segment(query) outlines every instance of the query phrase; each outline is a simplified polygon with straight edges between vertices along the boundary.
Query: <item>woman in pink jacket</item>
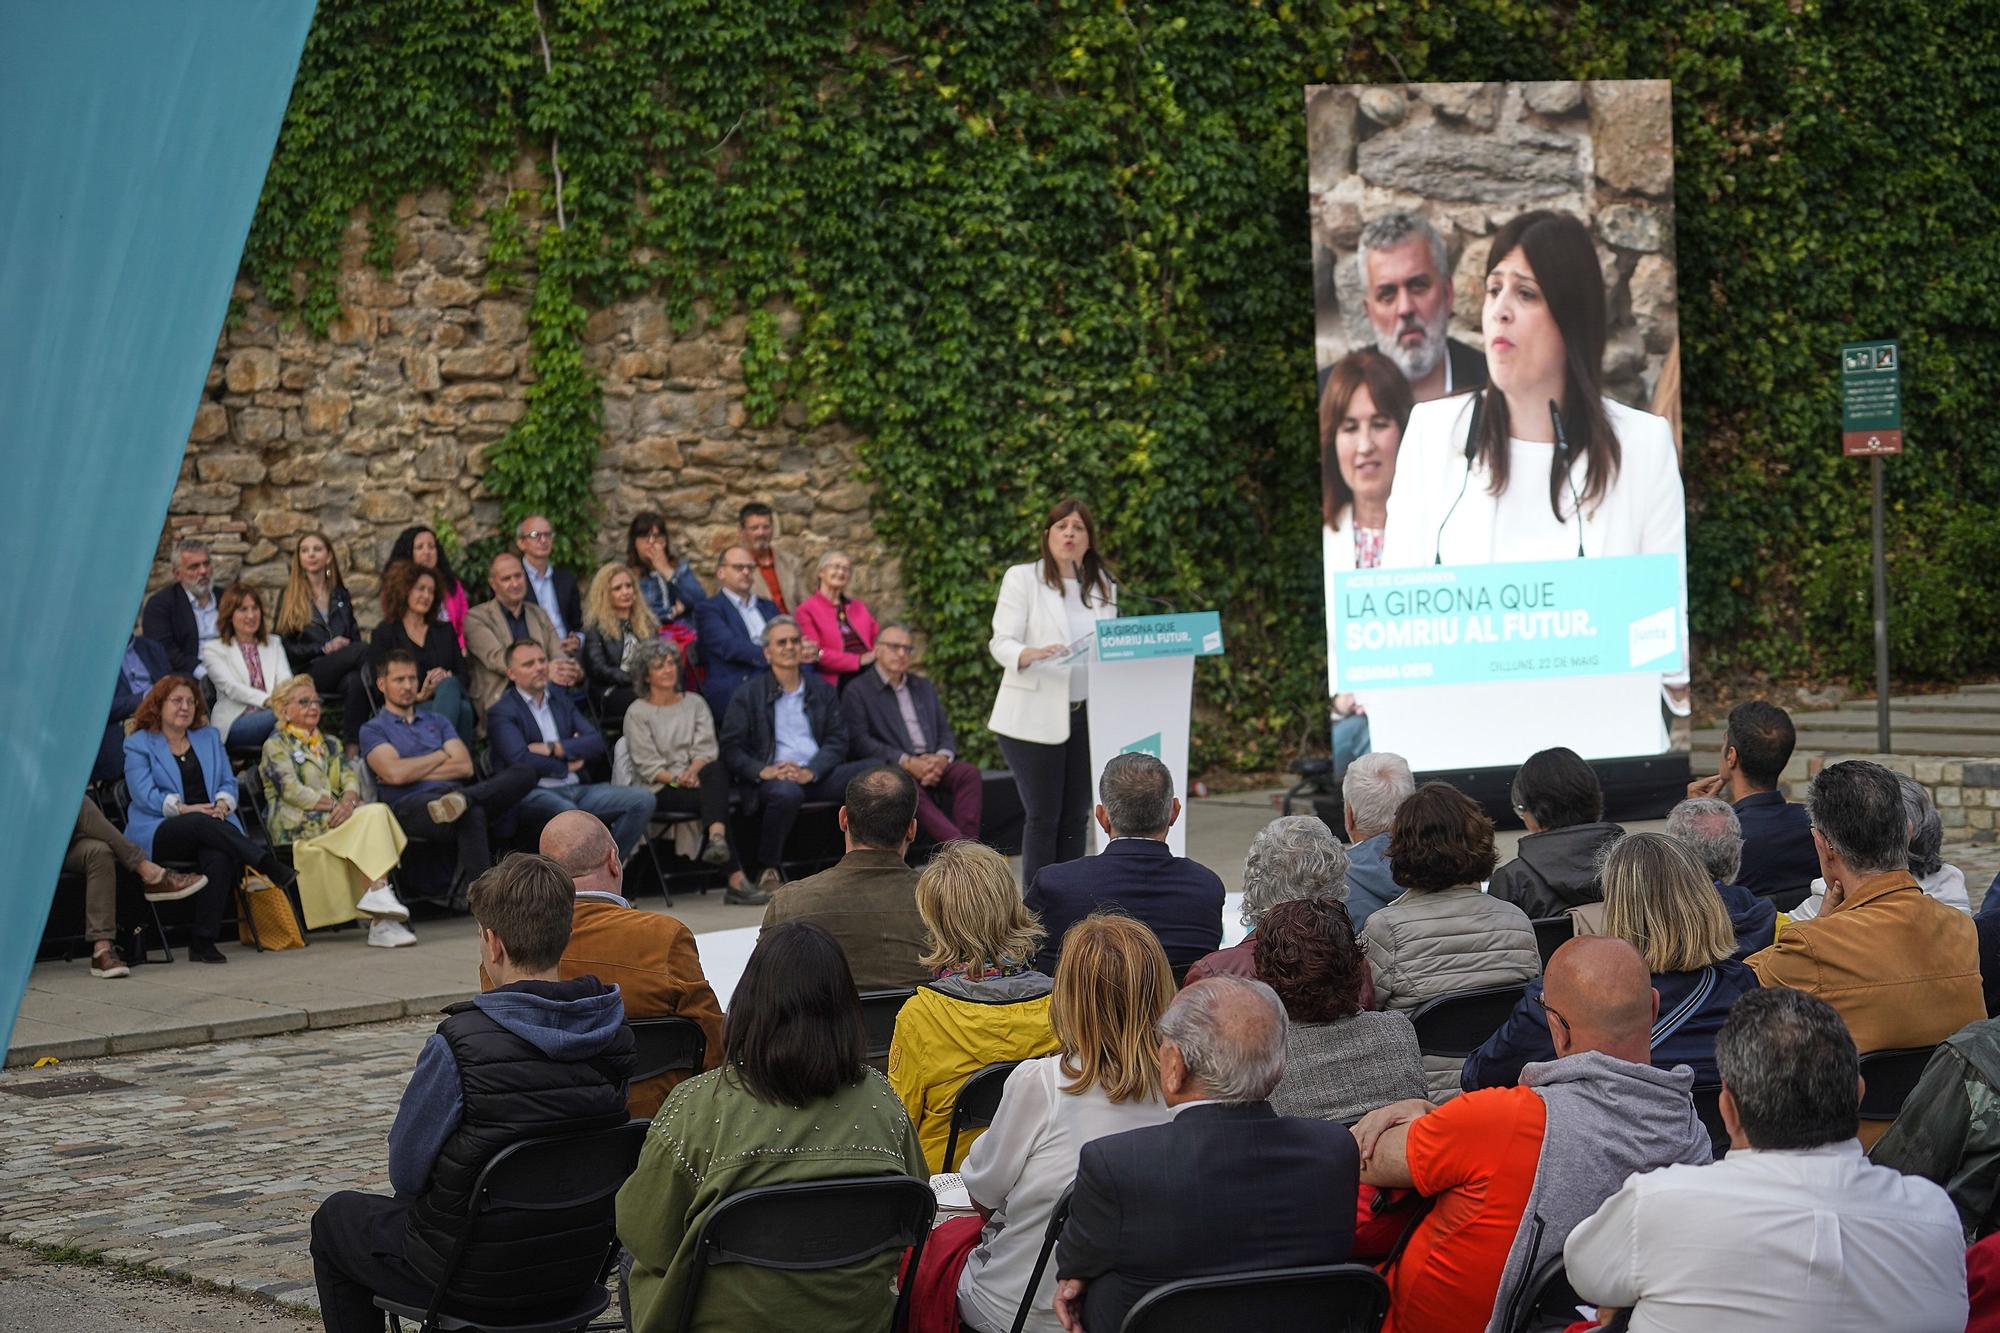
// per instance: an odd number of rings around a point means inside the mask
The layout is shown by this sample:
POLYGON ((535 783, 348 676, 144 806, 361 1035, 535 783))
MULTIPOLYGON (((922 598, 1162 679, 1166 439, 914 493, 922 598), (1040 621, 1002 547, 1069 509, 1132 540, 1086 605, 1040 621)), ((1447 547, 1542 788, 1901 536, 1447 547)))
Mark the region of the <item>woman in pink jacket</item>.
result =
POLYGON ((803 638, 818 644, 819 653, 814 666, 823 680, 837 688, 874 664, 878 626, 864 603, 845 595, 852 578, 852 563, 846 554, 837 550, 827 552, 818 562, 818 590, 801 602, 796 611, 803 638))

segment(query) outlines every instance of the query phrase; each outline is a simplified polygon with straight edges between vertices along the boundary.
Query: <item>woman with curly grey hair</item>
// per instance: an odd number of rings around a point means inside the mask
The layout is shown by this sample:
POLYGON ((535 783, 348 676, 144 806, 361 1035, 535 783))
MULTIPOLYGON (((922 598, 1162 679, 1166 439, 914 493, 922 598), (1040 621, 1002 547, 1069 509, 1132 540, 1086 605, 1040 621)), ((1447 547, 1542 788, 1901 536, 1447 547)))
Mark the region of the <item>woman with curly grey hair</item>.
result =
POLYGON ((645 690, 625 712, 624 735, 633 770, 633 784, 652 788, 659 813, 698 813, 706 836, 699 858, 708 865, 729 868, 729 887, 740 890, 747 882, 728 843, 729 783, 725 766, 719 762, 719 746, 713 717, 703 697, 683 689, 683 664, 675 643, 657 638, 640 645, 633 655, 631 675, 645 690))
POLYGON ((1318 816, 1294 815, 1274 819, 1255 835, 1246 855, 1242 881, 1241 923, 1251 932, 1242 942, 1206 954, 1189 968, 1184 985, 1219 975, 1256 976, 1253 952, 1257 926, 1264 914, 1279 903, 1325 896, 1344 901, 1347 891, 1348 852, 1318 816))

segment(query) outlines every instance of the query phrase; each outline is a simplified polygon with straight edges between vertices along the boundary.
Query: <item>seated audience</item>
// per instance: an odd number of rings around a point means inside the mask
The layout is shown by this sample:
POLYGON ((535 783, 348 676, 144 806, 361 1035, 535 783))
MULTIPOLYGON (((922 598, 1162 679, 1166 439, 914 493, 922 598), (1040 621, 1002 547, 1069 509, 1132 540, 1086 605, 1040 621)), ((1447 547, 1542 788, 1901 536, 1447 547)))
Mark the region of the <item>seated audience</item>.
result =
POLYGON ((1254 954, 1260 921, 1271 908, 1285 902, 1326 897, 1339 902, 1347 895, 1348 850, 1339 843, 1323 820, 1314 815, 1288 815, 1272 820, 1254 836, 1247 851, 1242 874, 1240 920, 1248 932, 1242 941, 1207 954, 1187 970, 1184 985, 1216 975, 1257 976, 1254 954))
POLYGON ((218 600, 219 634, 203 646, 203 662, 216 696, 212 720, 228 746, 243 749, 259 749, 275 727, 275 715, 269 705, 269 692, 293 673, 280 638, 269 630, 261 596, 253 586, 238 582, 225 591, 218 600))
POLYGON ((1875 1144, 1870 1155, 1875 1163, 1935 1182, 1946 1190, 1962 1221, 1964 1242, 1971 1243, 2000 1229, 2000 1020, 1984 1019, 1961 1028, 1936 1049, 1895 1121, 1875 1144))
POLYGON ((657 640, 660 627, 639 597, 636 578, 627 567, 616 562, 602 566, 592 580, 584 603, 583 654, 586 681, 603 719, 620 720, 637 696, 637 679, 633 673, 633 659, 640 648, 657 640))
POLYGON ((1342 779, 1343 814, 1348 843, 1347 904, 1356 929, 1362 931, 1373 912, 1399 897, 1404 889, 1396 883, 1388 859, 1388 844, 1396 813, 1416 788, 1408 762, 1395 753, 1379 752, 1359 757, 1348 766, 1342 779))
POLYGON ((914 836, 915 783, 901 770, 880 766, 861 770, 847 782, 837 819, 845 840, 846 853, 834 866, 774 890, 764 913, 762 935, 793 920, 809 920, 826 930, 844 949, 857 984, 863 991, 913 985, 931 970, 921 960, 927 950, 925 928, 914 899, 918 875, 903 859, 914 836))
POLYGON ((1775 940, 1777 909, 1771 902, 1737 883, 1743 845, 1738 815, 1728 802, 1715 797, 1696 797, 1679 802, 1669 814, 1665 833, 1685 843, 1705 868, 1728 913, 1736 940, 1735 957, 1741 959, 1768 946, 1775 940))
POLYGON ((738 686, 768 666, 762 645, 767 625, 781 614, 775 603, 751 592, 757 569, 747 550, 733 545, 719 555, 717 569, 719 590, 695 608, 694 622, 706 676, 701 688, 713 714, 722 719, 738 686))
MULTIPOLYGON (((1828 888, 1820 917, 1781 930, 1776 943, 1747 960, 1764 986, 1790 986, 1825 999, 1841 1014, 1861 1053, 1934 1045, 1984 1015, 1976 930, 1969 917, 1925 895, 1907 869, 1909 829, 1897 776, 1877 764, 1853 759, 1826 767, 1810 786, 1807 803, 1815 846, 1828 888)), ((1871 1146, 1887 1125, 1865 1120, 1860 1135, 1871 1146)))
POLYGON ((139 877, 147 897, 155 901, 169 901, 191 896, 208 883, 203 875, 169 871, 147 857, 144 851, 118 831, 93 800, 84 798, 61 868, 84 877, 85 934, 91 945, 91 974, 98 979, 114 979, 129 976, 129 969, 116 948, 117 923, 116 872, 121 865, 139 877))
POLYGON ((363 637, 330 540, 321 532, 307 532, 297 543, 274 625, 295 672, 308 673, 318 694, 339 697, 342 703, 345 740, 350 750, 359 745, 359 728, 373 709, 367 696, 369 644, 363 637))
POLYGON ((1182 813, 1170 770, 1155 756, 1138 752, 1114 756, 1103 768, 1095 817, 1107 840, 1098 856, 1044 866, 1024 894, 1025 903, 1052 935, 1035 959, 1038 970, 1054 974, 1064 935, 1075 922, 1104 909, 1122 910, 1147 926, 1158 937, 1172 967, 1181 974, 1220 945, 1224 888, 1217 874, 1192 860, 1174 855, 1167 844, 1169 830, 1182 813))
POLYGON ((822 556, 818 563, 817 590, 798 604, 795 613, 804 637, 818 646, 815 669, 827 684, 842 688, 876 663, 877 623, 864 602, 846 595, 852 576, 851 559, 843 552, 833 549, 822 556))
MULTIPOLYGON (((557 969, 570 934, 574 894, 567 876, 546 857, 516 853, 472 883, 468 898, 479 927, 480 966, 495 988, 454 1006, 422 1047, 389 1134, 388 1165, 394 1197, 343 1191, 326 1198, 312 1218, 311 1251, 323 1322, 329 1333, 374 1333, 384 1321, 372 1302, 376 1294, 424 1308, 453 1251, 477 1177, 489 1159, 515 1142, 608 1129, 625 1123, 634 1045, 618 990, 589 976, 564 981, 557 969)), ((556 1263, 573 1272, 582 1251, 603 1252, 607 1239, 601 1210, 592 1208, 517 1214, 463 1256, 461 1271, 478 1279, 459 1283, 453 1310, 518 1324, 574 1303, 580 1292, 549 1289, 539 1276, 556 1263)))
POLYGON ((476 723, 466 685, 467 663, 450 628, 434 615, 440 575, 413 562, 398 562, 383 573, 381 588, 383 619, 372 635, 371 646, 377 672, 385 654, 400 651, 411 656, 420 673, 416 707, 443 717, 461 737, 472 737, 476 723))
POLYGON ((800 807, 808 800, 825 801, 845 792, 853 776, 880 765, 871 760, 848 761, 848 737, 836 693, 815 676, 800 670, 801 637, 796 622, 786 615, 770 619, 763 630, 763 650, 770 664, 735 690, 722 724, 720 746, 724 762, 746 797, 746 806, 760 813, 756 863, 761 867, 756 894, 766 894, 782 883, 778 866, 800 807))
POLYGON ((218 635, 220 621, 212 579, 213 561, 207 545, 196 538, 181 538, 173 546, 172 563, 174 582, 156 591, 143 605, 141 634, 164 650, 171 672, 199 679, 207 675, 202 655, 206 645, 218 635))
POLYGON ((387 881, 408 841, 387 804, 363 800, 356 771, 345 758, 341 743, 319 731, 321 703, 311 677, 300 674, 279 685, 270 698, 280 722, 262 749, 260 772, 267 796, 265 825, 275 845, 291 845, 306 928, 315 929, 355 920, 357 913, 371 917, 367 944, 390 949, 415 943, 415 936, 405 925, 410 913, 387 881))
POLYGON ((508 689, 505 655, 508 644, 528 638, 540 645, 549 659, 549 679, 566 693, 581 685, 584 671, 576 659, 562 648, 563 641, 547 613, 530 598, 525 566, 517 555, 503 552, 492 558, 487 575, 494 597, 474 607, 467 614, 465 634, 473 701, 481 715, 508 689))
MULTIPOLYGON (((963 1082, 984 1066, 1045 1055, 1057 1048, 1049 1016, 1053 980, 1029 965, 1043 931, 1023 905, 1006 858, 979 843, 960 841, 944 845, 916 879, 915 900, 927 948, 919 962, 932 976, 899 1011, 888 1057, 888 1076, 917 1129, 926 1160, 942 1173, 958 1164, 945 1159, 952 1109, 963 1082)), ((975 1126, 960 1133, 957 1153, 966 1153, 982 1130, 975 1126)), ((780 892, 780 899, 798 890, 795 886, 780 892)))
POLYGON ((423 524, 403 529, 396 539, 384 564, 384 569, 400 560, 408 560, 435 573, 441 593, 434 616, 438 620, 449 624, 461 649, 465 647, 464 627, 470 605, 467 588, 454 572, 434 530, 423 524))
POLYGON ((545 516, 534 514, 522 519, 515 528, 516 547, 533 600, 548 616, 554 628, 562 654, 575 660, 580 650, 583 625, 583 609, 578 582, 573 572, 554 566, 552 559, 555 537, 552 525, 545 516))
POLYGON ((652 792, 657 814, 698 813, 705 837, 699 855, 704 864, 727 868, 729 889, 740 900, 748 884, 729 843, 730 785, 727 767, 722 762, 714 721, 704 699, 683 689, 683 658, 670 640, 660 639, 643 646, 635 656, 632 671, 645 692, 625 713, 623 734, 636 783, 652 792))
MULTIPOLYGON (((1964 874, 1958 867, 1942 861, 1942 821, 1926 789, 1911 776, 1897 774, 1910 834, 1907 868, 1925 894, 1950 907, 1971 914, 1964 874)), ((1806 899, 1790 909, 1787 916, 1792 923, 1816 918, 1824 908, 1825 880, 1815 876, 1806 899)))
POLYGON ((1632 1328, 1678 1333, 1782 1333, 1805 1328, 1817 1333, 1959 1333, 1966 1325, 1965 1257, 1956 1218, 1941 1190, 1926 1181, 1868 1163, 1856 1138, 1860 1081, 1855 1047, 1839 1017, 1827 1004, 1796 990, 1782 988, 1745 995, 1715 1041, 1722 1082, 1721 1113, 1733 1151, 1707 1166, 1675 1165, 1633 1176, 1572 1231, 1563 1246, 1565 1274, 1580 1299, 1630 1313, 1632 1328))
POLYGON ((417 663, 409 653, 394 649, 376 662, 376 688, 385 703, 362 731, 362 752, 375 780, 378 798, 387 804, 408 837, 456 843, 458 885, 469 884, 490 867, 489 823, 508 815, 537 782, 536 772, 525 765, 501 767, 491 777, 475 782, 472 756, 447 719, 415 708, 418 691, 417 663))
MULTIPOLYGON (((1661 1013, 1650 1034, 1651 1062, 1663 1069, 1691 1066, 1696 1086, 1716 1083, 1715 1038, 1736 999, 1758 988, 1757 976, 1733 955, 1736 937, 1706 869, 1684 843, 1666 834, 1643 832, 1624 835, 1612 843, 1603 863, 1604 935, 1630 943, 1646 961, 1661 1013)), ((1542 981, 1535 980, 1507 1023, 1465 1061, 1459 1085, 1466 1090, 1515 1085, 1526 1065, 1555 1058, 1542 1005, 1542 981)))
MULTIPOLYGON (((797 921, 760 940, 745 967, 726 1014, 720 1067, 679 1085, 653 1120, 637 1166, 617 1197, 618 1234, 634 1259, 628 1281, 632 1333, 669 1333, 680 1328, 684 1295, 698 1262, 695 1240, 708 1213, 733 1194, 760 1187, 871 1174, 924 1175, 924 1161, 913 1126, 886 1080, 865 1063, 866 1037, 856 986, 838 944, 817 926, 797 921)), ((691 1329, 704 1331, 794 1328, 858 1333, 888 1328, 897 1297, 891 1285, 901 1255, 889 1251, 862 1265, 814 1272, 739 1265, 711 1267, 704 1273, 691 1329)))
POLYGON ((1533 754, 1514 777, 1510 793, 1511 804, 1528 829, 1516 847, 1516 857, 1493 872, 1488 890, 1493 897, 1516 904, 1531 918, 1548 918, 1603 899, 1597 870, 1604 848, 1624 831, 1617 824, 1602 821, 1603 797, 1595 772, 1574 751, 1560 747, 1533 754))
POLYGON ((1286 1011, 1268 987, 1255 980, 1228 975, 1194 983, 1176 997, 1158 1023, 1163 1098, 1173 1115, 1170 1122, 1099 1138, 1082 1146, 1069 1216, 1056 1251, 1056 1307, 1066 1329, 1119 1329, 1133 1303, 1155 1288, 1178 1279, 1250 1270, 1344 1263, 1352 1248, 1358 1164, 1354 1139, 1342 1126, 1284 1115, 1269 1098, 1288 1066, 1286 1011))
POLYGON ((1689 784, 1688 796, 1722 796, 1734 803, 1744 839, 1743 861, 1737 882, 1761 895, 1773 898, 1779 910, 1788 910, 1804 896, 1807 885, 1820 873, 1805 807, 1789 803, 1776 789, 1797 741, 1791 717, 1782 709, 1759 699, 1737 705, 1729 715, 1717 773, 1689 784))
POLYGON ((208 724, 207 708, 193 679, 182 675, 167 675, 156 682, 133 716, 133 729, 125 741, 125 776, 129 797, 125 835, 146 857, 171 862, 192 862, 203 885, 194 895, 194 914, 189 953, 197 962, 222 964, 228 960, 217 948, 223 911, 239 886, 244 868, 254 868, 282 885, 294 878, 268 848, 248 838, 238 817, 239 789, 219 732, 208 724))
POLYGON ((116 680, 107 722, 90 776, 90 782, 108 784, 116 781, 123 771, 123 745, 126 734, 126 723, 156 681, 171 673, 165 650, 149 639, 135 635, 129 637, 116 680))
POLYGON ((983 807, 983 780, 979 766, 957 757, 957 739, 933 683, 912 671, 915 640, 908 626, 894 621, 880 628, 873 666, 850 680, 840 696, 853 757, 896 765, 909 772, 919 787, 918 826, 925 837, 940 843, 958 839, 978 841, 983 807))
POLYGON ((635 516, 629 527, 626 565, 631 569, 648 610, 662 627, 678 626, 688 631, 687 637, 692 637, 694 608, 709 596, 686 556, 677 558, 670 547, 664 519, 655 511, 643 511, 635 516))
POLYGON ((809 591, 793 555, 774 547, 776 521, 774 512, 768 504, 753 501, 740 507, 737 542, 754 562, 759 597, 768 597, 777 607, 780 614, 793 615, 809 591))
MULTIPOLYGON (((723 1013, 703 970, 694 935, 683 923, 667 913, 639 910, 623 894, 623 864, 609 830, 597 816, 583 811, 565 811, 549 821, 540 835, 539 852, 556 864, 573 883, 575 892, 570 934, 556 970, 565 982, 590 975, 619 992, 628 1020, 680 1016, 700 1024, 706 1044, 703 1070, 719 1065, 723 1048, 723 1013)), ((673 1088, 692 1074, 673 1071, 629 1085, 628 1110, 634 1118, 651 1119, 673 1088)), ((483 968, 480 988, 490 991, 495 983, 483 968)))
POLYGON ((499 766, 524 766, 536 774, 537 782, 517 803, 518 812, 545 821, 566 810, 583 810, 598 816, 610 826, 621 856, 629 860, 641 842, 655 805, 650 793, 635 787, 589 780, 582 774, 587 765, 608 760, 603 735, 563 692, 549 688, 550 660, 541 645, 531 640, 517 640, 506 646, 505 661, 511 688, 488 706, 486 720, 494 761, 499 766))
POLYGON ((1438 1107, 1417 1099, 1372 1111, 1355 1128, 1363 1182, 1381 1189, 1413 1189, 1432 1203, 1385 1274, 1392 1294, 1384 1333, 1466 1333, 1510 1326, 1529 1279, 1545 1261, 1559 1254, 1571 1230, 1621 1188, 1630 1175, 1677 1163, 1703 1164, 1712 1159, 1708 1133, 1692 1110, 1690 1070, 1661 1071, 1649 1063, 1649 1033, 1658 1009, 1645 962, 1629 943, 1601 936, 1582 936, 1563 944, 1550 959, 1543 1004, 1558 1059, 1527 1068, 1520 1086, 1469 1093, 1438 1107))
POLYGON ((1283 1078, 1269 1095, 1279 1114, 1351 1123, 1369 1111, 1396 1101, 1427 1096, 1428 1088, 1414 1027, 1402 1012, 1363 1010, 1362 993, 1369 967, 1343 904, 1330 896, 1280 902, 1265 913, 1254 943, 1255 978, 1273 988, 1289 1017, 1283 1078))
MULTIPOLYGON (((1071 927, 1056 975, 1049 1013, 1059 1053, 1023 1062, 1009 1075, 993 1124, 974 1146, 960 1170, 970 1198, 985 1220, 980 1239, 959 1276, 958 1305, 961 1320, 976 1333, 1008 1333, 1021 1303, 1055 1204, 1074 1179, 1082 1146, 1107 1135, 1166 1123, 1172 1116, 1163 1099, 1156 1025, 1175 995, 1174 981, 1157 937, 1142 924, 1118 914, 1092 914, 1071 927)), ((1049 1265, 1032 1295, 1024 1333, 1054 1333, 1059 1324, 1053 1308, 1054 1265, 1049 1265)))
MULTIPOLYGON (((1396 882, 1408 891, 1372 915, 1362 933, 1377 1004, 1386 1009, 1411 1011, 1430 999, 1459 992, 1527 982, 1541 973, 1540 957, 1530 919, 1515 905, 1480 892, 1479 882, 1492 873, 1496 859, 1491 822, 1477 804, 1447 784, 1432 781, 1417 790, 1398 810, 1388 850, 1396 882)), ((1459 1089, 1460 1060, 1442 1056, 1425 1056, 1426 1076, 1433 1096, 1449 1097, 1459 1089)))

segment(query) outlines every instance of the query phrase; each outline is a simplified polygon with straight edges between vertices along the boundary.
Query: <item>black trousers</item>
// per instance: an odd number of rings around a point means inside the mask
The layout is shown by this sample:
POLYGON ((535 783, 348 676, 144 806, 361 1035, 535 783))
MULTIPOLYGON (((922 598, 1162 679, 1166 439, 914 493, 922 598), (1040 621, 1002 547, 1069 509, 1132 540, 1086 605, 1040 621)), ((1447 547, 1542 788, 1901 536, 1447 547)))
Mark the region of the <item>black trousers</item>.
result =
POLYGON ((1069 737, 1059 745, 1030 742, 1001 735, 995 737, 1015 780, 1023 808, 1022 885, 1029 888, 1043 866, 1079 859, 1085 852, 1092 805, 1091 774, 1087 705, 1071 711, 1069 737))
POLYGON ((248 865, 282 882, 288 876, 269 849, 249 838, 225 820, 199 813, 186 813, 167 818, 154 830, 153 859, 170 862, 193 862, 209 883, 194 896, 193 939, 213 944, 218 939, 223 912, 248 865))
POLYGON ((369 644, 358 639, 334 653, 320 655, 309 662, 307 670, 320 694, 338 694, 342 699, 344 741, 358 745, 361 727, 372 715, 373 710, 363 679, 368 668, 369 644))
MULTIPOLYGON (((695 788, 661 786, 654 788, 656 810, 662 814, 697 814, 701 819, 704 833, 718 823, 728 830, 730 807, 730 782, 725 766, 718 760, 705 763, 699 774, 699 785, 695 788)), ((732 856, 725 869, 735 868, 739 863, 732 846, 732 856)))
POLYGON ((817 776, 812 784, 803 785, 784 779, 763 779, 756 787, 760 804, 757 861, 760 869, 776 868, 781 860, 787 839, 803 804, 808 801, 842 801, 847 784, 857 775, 882 765, 876 760, 857 760, 840 764, 829 773, 817 776))
POLYGON ((343 1190, 328 1197, 314 1214, 311 1225, 310 1251, 324 1328, 330 1333, 377 1333, 385 1327, 385 1315, 371 1303, 376 1294, 413 1306, 427 1306, 435 1286, 420 1276, 403 1256, 409 1206, 406 1200, 343 1190))
POLYGON ((524 764, 502 769, 489 778, 458 788, 467 799, 468 809, 455 823, 439 824, 430 817, 427 807, 430 801, 444 794, 436 790, 403 797, 392 804, 392 811, 408 836, 434 842, 456 842, 460 883, 465 885, 492 866, 489 835, 491 823, 511 810, 537 784, 536 772, 524 764))

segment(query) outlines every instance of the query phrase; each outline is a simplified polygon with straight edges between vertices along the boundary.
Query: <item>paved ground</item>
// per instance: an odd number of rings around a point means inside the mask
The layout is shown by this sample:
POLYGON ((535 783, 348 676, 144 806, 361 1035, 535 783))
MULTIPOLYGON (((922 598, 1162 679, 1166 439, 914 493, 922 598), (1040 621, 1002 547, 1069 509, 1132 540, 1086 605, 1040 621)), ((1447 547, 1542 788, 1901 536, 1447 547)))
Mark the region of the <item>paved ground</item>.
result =
POLYGON ((143 1328, 149 1333, 315 1333, 322 1327, 315 1316, 293 1311, 257 1297, 199 1287, 184 1282, 148 1277, 112 1265, 57 1260, 13 1246, 0 1245, 0 1328, 29 1331, 143 1328))

